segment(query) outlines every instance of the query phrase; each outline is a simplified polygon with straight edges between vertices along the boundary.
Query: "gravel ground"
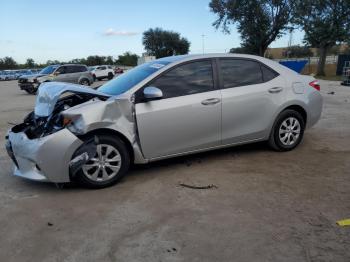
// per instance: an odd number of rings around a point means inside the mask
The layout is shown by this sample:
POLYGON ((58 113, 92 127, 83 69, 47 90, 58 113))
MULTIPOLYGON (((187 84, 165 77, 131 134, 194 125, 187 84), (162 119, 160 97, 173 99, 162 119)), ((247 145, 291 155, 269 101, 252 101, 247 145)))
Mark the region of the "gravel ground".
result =
POLYGON ((4 150, 4 138, 10 122, 18 123, 33 108, 35 97, 21 92, 14 81, 0 83, 0 261, 226 261, 350 261, 350 227, 338 227, 335 221, 350 217, 350 87, 339 86, 339 82, 321 81, 322 92, 325 98, 324 111, 320 122, 305 133, 304 141, 295 151, 284 153, 273 152, 263 143, 238 147, 172 159, 134 168, 120 184, 103 190, 86 190, 72 185, 59 190, 52 184, 35 183, 11 176, 12 165, 4 150), (206 190, 196 190, 180 187, 179 183, 203 185, 214 184, 218 187, 206 190))

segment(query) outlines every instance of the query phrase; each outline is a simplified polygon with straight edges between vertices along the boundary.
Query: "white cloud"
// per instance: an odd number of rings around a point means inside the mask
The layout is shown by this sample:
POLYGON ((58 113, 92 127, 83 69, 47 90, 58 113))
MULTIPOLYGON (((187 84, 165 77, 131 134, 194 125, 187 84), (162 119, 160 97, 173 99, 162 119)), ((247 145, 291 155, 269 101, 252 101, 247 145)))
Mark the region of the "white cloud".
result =
POLYGON ((103 34, 103 35, 108 36, 133 36, 139 34, 138 32, 127 31, 121 30, 122 31, 117 31, 112 28, 110 28, 106 30, 103 34))

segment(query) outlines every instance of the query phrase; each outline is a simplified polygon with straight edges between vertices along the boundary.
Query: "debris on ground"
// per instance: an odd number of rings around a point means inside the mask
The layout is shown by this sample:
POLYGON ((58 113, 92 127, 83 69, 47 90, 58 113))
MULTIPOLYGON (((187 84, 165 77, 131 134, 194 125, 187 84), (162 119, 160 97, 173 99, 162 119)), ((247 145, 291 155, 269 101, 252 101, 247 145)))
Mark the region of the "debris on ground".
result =
POLYGON ((336 93, 333 91, 329 92, 326 94, 334 95, 336 93))
POLYGON ((46 224, 49 226, 53 226, 53 223, 49 222, 46 224))
POLYGON ((212 184, 204 186, 200 186, 190 185, 183 183, 179 183, 180 186, 192 189, 206 189, 219 188, 216 185, 212 184))
POLYGON ((345 220, 340 220, 336 222, 339 226, 350 226, 350 219, 343 219, 345 220))
POLYGON ((202 159, 200 158, 196 158, 194 159, 186 159, 184 162, 185 165, 189 167, 190 166, 194 163, 196 162, 196 163, 200 164, 202 163, 202 159))

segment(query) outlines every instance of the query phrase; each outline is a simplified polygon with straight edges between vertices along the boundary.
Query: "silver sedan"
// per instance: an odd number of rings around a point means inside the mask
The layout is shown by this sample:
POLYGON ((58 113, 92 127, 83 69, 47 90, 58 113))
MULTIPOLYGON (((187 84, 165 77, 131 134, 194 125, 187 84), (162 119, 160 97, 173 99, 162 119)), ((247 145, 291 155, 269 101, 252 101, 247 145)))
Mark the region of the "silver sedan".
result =
POLYGON ((303 76, 273 61, 258 56, 225 54, 213 55, 193 55, 166 57, 139 66, 103 85, 96 90, 77 85, 51 82, 40 86, 34 111, 25 118, 23 123, 13 127, 8 133, 6 147, 14 163, 14 175, 34 180, 61 183, 76 180, 87 187, 102 188, 118 182, 127 172, 131 164, 142 164, 162 159, 236 145, 266 140, 275 151, 286 151, 294 149, 302 140, 305 129, 311 127, 319 120, 322 109, 322 98, 318 81, 309 76, 303 76))

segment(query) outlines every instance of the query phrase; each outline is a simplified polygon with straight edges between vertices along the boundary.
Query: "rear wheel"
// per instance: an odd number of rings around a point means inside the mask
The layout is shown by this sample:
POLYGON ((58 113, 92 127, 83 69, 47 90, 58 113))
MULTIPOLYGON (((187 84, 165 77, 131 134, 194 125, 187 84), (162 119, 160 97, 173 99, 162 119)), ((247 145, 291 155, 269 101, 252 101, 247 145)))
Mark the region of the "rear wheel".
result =
POLYGON ((304 120, 300 113, 296 111, 288 109, 282 112, 277 118, 273 127, 269 140, 269 144, 274 150, 279 151, 288 151, 293 149, 299 145, 302 140, 304 132, 305 126, 304 120))
POLYGON ((80 82, 81 85, 89 86, 90 84, 89 80, 87 79, 82 79, 80 82))
MULTIPOLYGON (((79 183, 84 186, 91 188, 102 188, 110 186, 118 182, 127 172, 129 168, 130 164, 130 156, 126 146, 123 141, 116 137, 116 138, 105 135, 98 136, 98 141, 96 153, 94 157, 92 158, 77 172, 76 177, 79 183)), ((74 155, 73 158, 77 156, 74 155)))
POLYGON ((108 74, 108 80, 109 80, 113 79, 113 75, 110 71, 108 74))

